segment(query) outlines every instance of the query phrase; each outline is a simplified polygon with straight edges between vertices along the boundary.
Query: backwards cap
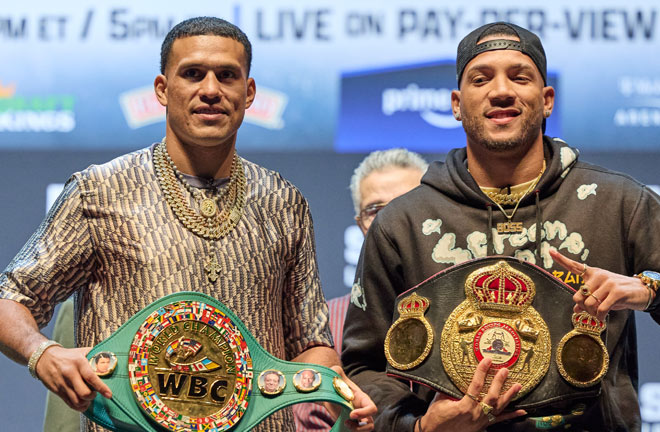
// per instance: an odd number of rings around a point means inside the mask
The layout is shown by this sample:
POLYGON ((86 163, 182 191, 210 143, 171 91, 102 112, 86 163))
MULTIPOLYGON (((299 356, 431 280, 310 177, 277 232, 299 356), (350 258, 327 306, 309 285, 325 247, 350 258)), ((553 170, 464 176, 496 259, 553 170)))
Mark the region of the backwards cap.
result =
MULTIPOLYGON (((484 25, 474 30, 461 40, 458 46, 456 63, 458 88, 460 84, 463 73, 466 66, 473 58, 484 52, 495 50, 517 50, 530 57, 543 77, 544 85, 547 85, 547 65, 545 53, 540 39, 533 33, 521 27, 511 23, 503 22, 497 22, 484 25), (505 26, 510 28, 518 37, 520 42, 506 39, 497 39, 491 40, 478 44, 478 43, 493 26, 505 26)), ((487 34, 498 34, 496 32, 487 34)))

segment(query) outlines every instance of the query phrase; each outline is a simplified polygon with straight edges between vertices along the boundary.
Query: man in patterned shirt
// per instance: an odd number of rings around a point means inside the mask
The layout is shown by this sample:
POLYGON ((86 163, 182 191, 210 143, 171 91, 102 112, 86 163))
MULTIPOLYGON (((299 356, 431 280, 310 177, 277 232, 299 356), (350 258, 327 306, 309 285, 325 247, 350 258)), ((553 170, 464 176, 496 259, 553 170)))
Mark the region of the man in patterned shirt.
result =
MULTIPOLYGON (((311 216, 302 194, 281 176, 240 158, 235 150, 237 132, 257 90, 250 75, 251 46, 243 31, 221 19, 204 17, 187 20, 174 27, 166 37, 161 50, 161 72, 153 83, 158 100, 167 109, 164 142, 74 174, 41 226, 0 276, 0 320, 5 323, 0 330, 0 350, 17 362, 30 365, 30 371, 75 410, 84 411, 98 392, 109 399, 111 391, 93 371, 85 357, 90 348, 107 338, 129 318, 166 294, 192 290, 214 296, 233 311, 268 352, 282 359, 327 365, 342 374, 327 324, 327 309, 318 278, 311 216), (55 305, 74 293, 76 302, 76 349, 66 349, 51 343, 39 331, 51 318, 55 305)), ((356 397, 352 428, 371 431, 375 405, 355 385, 356 397)), ((262 422, 255 430, 270 431, 293 431, 291 410, 281 410, 262 422)), ((87 428, 100 431, 101 427, 88 423, 87 428)))

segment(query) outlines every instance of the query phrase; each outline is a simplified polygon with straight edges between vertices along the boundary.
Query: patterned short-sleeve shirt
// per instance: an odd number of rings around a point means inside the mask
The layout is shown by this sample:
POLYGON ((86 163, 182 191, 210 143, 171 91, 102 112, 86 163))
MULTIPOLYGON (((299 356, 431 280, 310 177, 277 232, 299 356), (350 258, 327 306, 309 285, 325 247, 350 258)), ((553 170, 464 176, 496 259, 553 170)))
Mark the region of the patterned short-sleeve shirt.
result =
MULTIPOLYGON (((89 168, 72 176, 61 195, 39 228, 0 276, 0 297, 17 301, 28 307, 40 326, 45 326, 52 316, 55 304, 76 293, 76 338, 78 346, 93 346, 109 336, 130 317, 154 301, 170 293, 187 290, 202 292, 218 299, 234 311, 264 348, 279 358, 291 359, 312 345, 333 345, 328 326, 328 311, 320 286, 316 261, 312 222, 306 201, 298 190, 278 174, 246 161, 243 163, 247 180, 247 202, 241 219, 235 229, 215 243, 193 234, 177 219, 164 198, 154 171, 151 148, 147 148, 89 168), (205 259, 214 250, 221 268, 217 281, 212 283, 207 279, 204 267, 205 259)), ((263 422, 257 429, 264 431, 294 431, 290 410, 283 410, 263 422)))

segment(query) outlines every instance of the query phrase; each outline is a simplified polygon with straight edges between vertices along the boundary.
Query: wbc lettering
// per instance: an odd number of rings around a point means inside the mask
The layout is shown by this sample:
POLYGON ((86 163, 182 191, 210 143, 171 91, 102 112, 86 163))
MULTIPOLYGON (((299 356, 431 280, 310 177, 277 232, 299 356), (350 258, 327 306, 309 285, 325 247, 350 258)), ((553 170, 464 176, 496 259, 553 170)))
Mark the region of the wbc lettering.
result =
POLYGON ((157 377, 159 393, 165 399, 171 398, 177 400, 183 398, 205 399, 218 403, 224 403, 227 397, 228 381, 222 378, 211 381, 205 377, 192 375, 172 373, 158 373, 157 377))

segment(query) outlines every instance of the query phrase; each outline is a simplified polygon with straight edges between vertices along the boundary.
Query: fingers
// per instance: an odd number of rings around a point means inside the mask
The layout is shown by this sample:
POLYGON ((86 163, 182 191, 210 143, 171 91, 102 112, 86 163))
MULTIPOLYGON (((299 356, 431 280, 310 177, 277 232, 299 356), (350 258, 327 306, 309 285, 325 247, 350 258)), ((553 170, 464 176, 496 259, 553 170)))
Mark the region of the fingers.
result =
POLYGON ((109 388, 93 371, 84 355, 88 352, 89 348, 69 349, 58 347, 53 347, 45 352, 37 364, 37 372, 41 380, 48 388, 59 396, 73 409, 79 411, 85 411, 96 396, 97 390, 106 397, 111 397, 112 393, 109 388))
POLYGON ((554 261, 556 261, 560 266, 574 274, 579 275, 583 278, 585 277, 585 268, 587 273, 590 269, 583 264, 566 257, 554 249, 550 249, 549 252, 554 261))
POLYGON ((492 361, 491 359, 486 357, 480 361, 473 376, 473 378, 468 388, 468 393, 477 397, 478 397, 482 389, 489 369, 491 365, 492 361))
POLYGON ((482 416, 487 425, 517 417, 522 415, 526 415, 526 411, 522 410, 497 415, 502 412, 519 392, 522 387, 519 383, 513 383, 510 387, 504 394, 500 394, 505 385, 509 372, 507 368, 500 369, 495 375, 490 385, 486 395, 479 403, 478 396, 483 388, 487 374, 492 362, 489 358, 485 358, 478 365, 464 400, 469 400, 471 404, 474 404, 474 409, 479 411, 479 416, 482 416))
POLYGON ((353 420, 366 420, 372 417, 377 411, 375 404, 374 405, 370 398, 368 401, 369 402, 360 400, 359 402, 357 396, 356 399, 353 401, 356 408, 350 412, 350 418, 353 420))
POLYGON ((346 421, 346 425, 352 430, 359 432, 366 431, 370 431, 374 429, 374 421, 372 416, 376 414, 377 410, 375 405, 366 393, 362 392, 355 384, 351 382, 352 386, 355 396, 353 403, 356 408, 350 412, 350 420, 346 421))
POLYGON ((522 416, 527 415, 527 411, 521 409, 515 411, 504 413, 496 416, 496 420, 495 423, 496 423, 508 420, 522 416))
MULTIPOLYGON (((359 431, 368 431, 373 430, 373 417, 377 412, 377 407, 368 395, 359 388, 345 373, 341 367, 335 365, 330 368, 340 375, 341 379, 345 381, 354 394, 353 406, 355 407, 350 414, 350 420, 346 421, 346 425, 352 430, 359 431)), ((335 417, 338 416, 339 409, 336 405, 330 404, 333 408, 336 408, 335 417)))
POLYGON ((508 377, 508 369, 504 368, 498 371, 491 384, 488 392, 483 401, 494 407, 496 414, 502 412, 511 401, 518 393, 522 387, 519 383, 514 383, 504 394, 500 395, 505 382, 508 377))
POLYGON ((105 384, 101 378, 96 375, 87 363, 87 367, 81 371, 81 375, 87 388, 92 390, 97 391, 103 396, 108 399, 112 397, 112 392, 109 387, 105 384))
POLYGON ((347 420, 343 423, 352 431, 360 432, 373 431, 375 426, 372 418, 367 419, 355 420, 347 420))

